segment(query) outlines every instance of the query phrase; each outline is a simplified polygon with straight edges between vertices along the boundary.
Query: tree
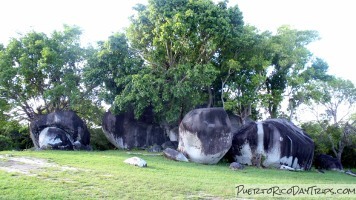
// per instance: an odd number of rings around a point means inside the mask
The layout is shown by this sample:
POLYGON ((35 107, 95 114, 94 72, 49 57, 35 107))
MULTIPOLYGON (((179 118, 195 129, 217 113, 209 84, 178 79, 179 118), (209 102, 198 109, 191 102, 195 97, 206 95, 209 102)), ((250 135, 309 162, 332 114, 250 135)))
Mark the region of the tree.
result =
POLYGON ((350 122, 344 120, 351 114, 350 112, 354 108, 356 100, 356 89, 352 82, 348 80, 344 80, 339 78, 334 78, 333 80, 323 83, 322 83, 324 90, 324 96, 320 102, 326 109, 327 116, 331 117, 333 124, 333 130, 327 135, 332 145, 332 149, 337 159, 341 161, 342 154, 346 146, 354 145, 353 142, 353 138, 356 134, 356 121, 350 122), (345 114, 339 118, 339 111, 343 105, 346 110, 346 114, 345 114))
POLYGON ((215 5, 212 1, 200 0, 196 1, 182 0, 167 1, 163 0, 150 0, 148 6, 140 5, 136 6, 137 14, 131 18, 132 23, 128 30, 128 36, 130 45, 141 57, 144 61, 144 67, 140 70, 131 74, 125 84, 117 83, 124 88, 115 99, 115 105, 121 111, 134 108, 136 116, 140 116, 146 108, 152 107, 159 121, 176 122, 183 117, 185 113, 198 105, 205 104, 212 105, 212 83, 216 79, 218 71, 212 62, 219 55, 219 51, 227 38, 235 30, 243 26, 241 13, 237 7, 227 8, 227 1, 215 5))
POLYGON ((319 37, 316 31, 301 31, 293 29, 287 26, 283 26, 278 29, 277 34, 272 37, 270 44, 272 52, 271 58, 271 72, 268 76, 265 82, 265 88, 267 93, 265 97, 266 99, 265 103, 268 112, 271 118, 275 118, 278 117, 278 111, 283 98, 283 96, 288 86, 292 87, 299 84, 300 80, 298 80, 301 72, 305 69, 306 65, 310 60, 312 54, 305 46, 319 37))
POLYGON ((97 98, 98 104, 102 101, 110 105, 114 103, 116 95, 120 93, 124 88, 125 85, 130 83, 130 75, 138 72, 142 67, 143 61, 129 46, 126 36, 122 33, 116 33, 108 38, 108 40, 104 42, 98 42, 98 49, 90 48, 87 51, 87 63, 83 70, 83 78, 86 86, 92 93, 93 99, 97 98))
POLYGON ((356 96, 356 89, 352 82, 348 80, 346 80, 339 78, 333 77, 328 81, 320 81, 315 83, 317 88, 318 88, 322 91, 319 94, 319 98, 315 98, 309 106, 315 107, 316 104, 322 105, 325 109, 325 113, 324 116, 326 117, 324 121, 328 121, 328 123, 321 126, 331 146, 331 150, 340 162, 345 148, 350 146, 354 147, 356 143, 356 124, 355 120, 351 116, 352 112, 355 108, 356 96))
POLYGON ((354 85, 351 81, 338 78, 333 78, 332 80, 325 82, 320 83, 323 90, 323 97, 317 102, 325 107, 327 115, 331 118, 334 124, 336 124, 341 121, 342 121, 351 114, 352 108, 353 110, 355 105, 356 99, 356 89, 354 85), (346 112, 343 116, 339 116, 339 111, 343 105, 346 112))
POLYGON ((57 110, 73 109, 77 106, 82 103, 81 101, 85 95, 85 90, 81 87, 80 80, 81 67, 83 60, 83 50, 80 46, 79 39, 82 31, 77 27, 64 26, 64 30, 60 32, 55 30, 50 37, 42 33, 32 31, 23 36, 18 39, 12 39, 7 46, 0 49, 0 98, 7 101, 11 109, 14 116, 20 116, 20 119, 34 120, 37 115, 48 113, 57 110))
POLYGON ((235 34, 233 38, 227 40, 221 51, 221 54, 216 64, 220 67, 220 78, 216 81, 221 83, 221 87, 220 92, 222 105, 225 109, 233 112, 241 117, 243 124, 247 117, 251 116, 254 109, 256 109, 261 97, 259 94, 266 79, 266 69, 270 63, 268 48, 268 41, 271 33, 265 32, 260 34, 255 27, 249 26, 245 26, 240 34, 235 34))
POLYGON ((316 58, 311 65, 312 66, 307 66, 297 75, 290 77, 288 87, 287 87, 285 96, 288 98, 288 102, 289 120, 293 120, 295 112, 300 105, 304 104, 308 104, 314 100, 318 101, 324 95, 318 85, 318 82, 323 82, 332 80, 332 76, 327 74, 327 71, 329 67, 327 63, 323 60, 319 58, 316 58))

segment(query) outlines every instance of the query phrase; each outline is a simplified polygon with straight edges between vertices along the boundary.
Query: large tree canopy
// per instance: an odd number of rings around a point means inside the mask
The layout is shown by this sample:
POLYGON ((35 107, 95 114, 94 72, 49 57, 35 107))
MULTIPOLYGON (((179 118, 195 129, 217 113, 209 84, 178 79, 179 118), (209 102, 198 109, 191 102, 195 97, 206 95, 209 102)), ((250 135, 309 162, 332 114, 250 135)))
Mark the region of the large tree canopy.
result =
POLYGON ((163 0, 150 0, 148 6, 136 5, 137 14, 132 17, 132 23, 128 30, 128 36, 131 47, 139 54, 144 61, 144 67, 139 71, 130 75, 129 82, 124 82, 123 89, 115 99, 115 106, 120 110, 125 110, 133 106, 137 117, 148 107, 153 107, 154 111, 160 120, 171 122, 181 119, 186 112, 198 105, 208 104, 211 97, 211 86, 220 71, 213 64, 213 60, 217 58, 227 39, 236 36, 242 28, 243 24, 241 13, 237 7, 227 8, 226 2, 215 4, 211 1, 201 0, 196 1, 182 0, 167 1, 163 0))
POLYGON ((314 31, 301 31, 293 29, 287 26, 283 26, 278 29, 277 34, 272 37, 269 45, 272 51, 271 72, 266 79, 265 86, 267 92, 265 104, 271 118, 275 118, 278 117, 278 112, 285 92, 288 86, 293 87, 303 84, 300 80, 300 76, 307 66, 307 65, 311 60, 312 53, 305 46, 314 41, 318 38, 318 34, 314 31))
POLYGON ((225 109, 233 112, 239 115, 243 120, 251 115, 253 111, 255 111, 261 97, 259 94, 266 79, 266 70, 270 63, 270 52, 268 47, 270 35, 270 33, 266 32, 260 34, 256 28, 251 26, 245 26, 240 34, 237 34, 227 40, 221 51, 219 58, 215 61, 220 70, 219 78, 215 81, 215 91, 221 99, 217 98, 217 105, 222 105, 225 109))
POLYGON ((87 52, 87 64, 83 71, 83 78, 88 90, 90 90, 93 98, 99 102, 102 101, 110 105, 114 102, 116 95, 123 91, 125 84, 130 84, 130 75, 137 73, 141 68, 143 64, 143 60, 129 47, 127 39, 125 35, 121 33, 116 33, 108 38, 108 40, 104 42, 98 42, 98 49, 94 48, 89 48, 87 52))
POLYGON ((73 108, 79 104, 79 100, 83 97, 83 90, 80 86, 80 69, 84 52, 79 43, 80 29, 77 27, 64 26, 64 31, 54 31, 49 38, 45 33, 30 32, 18 39, 12 39, 7 46, 0 49, 0 100, 5 99, 17 116, 22 115, 26 119, 31 121, 39 114, 47 113, 58 110, 73 108))

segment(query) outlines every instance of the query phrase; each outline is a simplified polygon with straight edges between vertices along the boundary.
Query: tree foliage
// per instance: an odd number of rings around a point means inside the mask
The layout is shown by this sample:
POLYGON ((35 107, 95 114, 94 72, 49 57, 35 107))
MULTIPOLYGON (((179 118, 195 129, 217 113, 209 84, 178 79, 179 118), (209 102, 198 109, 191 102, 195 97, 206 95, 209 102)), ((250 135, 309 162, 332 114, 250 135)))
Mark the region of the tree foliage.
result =
POLYGON ((144 61, 144 67, 140 70, 131 74, 124 86, 120 81, 116 82, 124 88, 115 99, 115 105, 120 110, 125 110, 133 107, 137 116, 141 115, 146 108, 152 107, 160 120, 171 122, 181 119, 185 113, 198 105, 207 104, 211 98, 211 87, 219 72, 212 62, 217 56, 228 38, 237 33, 243 24, 241 14, 237 7, 227 8, 226 2, 215 4, 211 1, 200 1, 177 0, 172 1, 156 0, 150 0, 148 6, 140 5, 136 6, 137 15, 132 17, 132 23, 128 30, 128 36, 131 47, 139 54, 144 61))
POLYGON ((293 29, 287 26, 281 26, 278 30, 276 35, 271 38, 271 43, 269 44, 272 51, 271 64, 271 72, 266 79, 265 86, 267 92, 265 105, 271 118, 275 118, 278 117, 278 111, 284 95, 288 86, 294 88, 304 83, 305 80, 301 79, 301 74, 305 69, 312 56, 311 52, 305 46, 319 38, 317 32, 313 31, 301 31, 293 29))
POLYGON ((81 67, 83 60, 83 50, 80 46, 79 40, 81 33, 80 29, 77 27, 64 26, 64 31, 54 31, 50 37, 42 33, 32 31, 17 39, 12 39, 7 46, 1 49, 0 54, 0 99, 4 99, 12 109, 15 116, 21 116, 30 121, 40 114, 52 112, 56 110, 73 109, 77 104, 81 104, 81 101, 84 95, 84 90, 81 86, 80 82, 81 78, 81 67))
POLYGON ((266 79, 266 70, 270 63, 270 53, 268 47, 270 37, 270 33, 266 32, 260 34, 256 28, 251 26, 245 26, 242 31, 242 32, 229 39, 223 47, 219 59, 216 63, 219 66, 220 72, 216 90, 217 90, 221 87, 218 93, 220 96, 220 101, 225 109, 231 111, 240 116, 243 120, 251 115, 260 102, 261 97, 260 92, 266 79))
POLYGON ((108 104, 113 104, 116 96, 118 94, 123 90, 123 86, 130 82, 127 77, 130 75, 136 73, 141 69, 143 62, 132 50, 129 46, 126 36, 122 33, 116 33, 108 38, 108 40, 104 42, 98 42, 98 48, 89 48, 87 51, 87 63, 83 71, 83 78, 87 88, 88 88, 92 91, 92 95, 100 102, 102 100, 108 104))
POLYGON ((324 95, 318 83, 324 82, 332 80, 333 76, 326 74, 329 67, 327 63, 323 60, 319 58, 315 58, 317 59, 313 60, 310 66, 306 66, 299 74, 293 77, 287 87, 287 90, 285 98, 288 98, 288 105, 289 117, 288 115, 289 120, 293 120, 295 114, 298 107, 303 104, 308 105, 315 101, 319 101, 324 95))
POLYGON ((356 89, 352 82, 350 81, 334 77, 328 77, 328 81, 322 81, 314 82, 314 86, 320 90, 316 98, 312 100, 310 105, 313 107, 316 105, 321 105, 325 108, 324 118, 318 122, 322 131, 317 134, 324 139, 328 141, 323 144, 328 144, 330 152, 334 154, 337 159, 341 161, 345 148, 355 149, 356 145, 356 122, 352 115, 351 111, 355 109, 356 89))
MULTIPOLYGON (((149 0, 147 5, 138 4, 135 8, 136 14, 131 17, 131 24, 125 33, 115 33, 106 40, 98 42, 97 46, 84 48, 80 46, 81 31, 78 27, 64 26, 63 31, 55 31, 50 35, 32 31, 18 38, 12 39, 7 46, 0 45, 0 126, 0 140, 7 142, 16 131, 8 129, 12 125, 23 135, 25 128, 8 119, 15 116, 32 121, 38 115, 60 110, 74 110, 95 124, 100 124, 103 101, 111 106, 113 112, 134 112, 137 118, 149 109, 153 109, 157 123, 177 125, 187 112, 196 107, 222 106, 227 110, 238 115, 244 120, 251 116, 257 119, 265 109, 271 119, 282 116, 281 105, 283 100, 287 100, 290 121, 301 104, 325 106, 326 111, 325 116, 329 117, 315 123, 305 124, 306 129, 311 130, 318 142, 317 146, 320 152, 334 152, 339 159, 345 148, 353 148, 355 124, 352 120, 346 121, 347 116, 339 116, 341 107, 345 105, 348 109, 355 105, 356 90, 352 82, 327 75, 328 64, 320 58, 314 58, 306 46, 319 38, 315 31, 293 29, 288 26, 281 26, 275 34, 268 32, 261 32, 251 25, 244 25, 242 14, 237 6, 227 7, 227 1, 216 3, 211 0, 149 0), (327 120, 332 118, 332 124, 327 120)), ((100 149, 107 144, 100 142, 100 132, 96 130, 98 140, 96 144, 100 149)))
POLYGON ((5 120, 0 120, 0 150, 9 150, 14 149, 18 150, 31 148, 33 145, 32 141, 29 136, 28 127, 16 121, 10 120, 11 121, 5 120))
POLYGON ((318 102, 326 108, 327 114, 333 121, 335 125, 340 121, 342 121, 351 114, 350 112, 355 105, 356 99, 356 89, 354 85, 351 81, 338 78, 333 78, 332 80, 320 83, 323 90, 322 90, 324 95, 320 98, 318 102), (344 113, 340 116, 338 112, 340 111, 342 105, 348 112, 344 113))

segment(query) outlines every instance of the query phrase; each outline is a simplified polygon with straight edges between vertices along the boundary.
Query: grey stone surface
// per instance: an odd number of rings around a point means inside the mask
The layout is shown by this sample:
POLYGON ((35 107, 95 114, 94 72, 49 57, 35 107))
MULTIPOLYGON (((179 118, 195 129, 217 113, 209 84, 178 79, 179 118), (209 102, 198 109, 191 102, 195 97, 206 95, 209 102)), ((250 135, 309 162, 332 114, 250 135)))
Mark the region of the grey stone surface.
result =
POLYGON ((240 170, 244 169, 244 165, 241 164, 237 162, 232 162, 229 166, 230 169, 235 170, 240 170))
POLYGON ((234 135, 231 148, 227 155, 229 157, 233 160, 242 164, 244 164, 256 166, 280 168, 282 166, 287 166, 299 170, 309 170, 312 164, 314 153, 314 143, 310 136, 308 135, 292 123, 283 119, 271 119, 260 122, 251 122, 246 124, 236 133, 234 135))
POLYGON ((161 145, 158 145, 156 144, 146 150, 149 152, 153 152, 157 153, 158 152, 162 152, 162 148, 161 145))
POLYGON ((147 148, 155 144, 160 145, 169 140, 169 139, 165 134, 163 129, 157 124, 153 123, 153 116, 149 116, 143 117, 139 119, 135 119, 133 113, 125 113, 117 115, 110 114, 112 112, 106 112, 103 118, 102 126, 103 131, 105 135, 112 144, 118 148, 123 149, 143 148, 147 148))
POLYGON ((173 149, 177 149, 178 147, 178 142, 176 141, 168 141, 166 142, 161 145, 163 149, 169 148, 173 149))
POLYGON ((38 116, 35 120, 31 122, 30 127, 30 135, 35 147, 38 149, 50 149, 69 150, 73 150, 80 146, 80 149, 90 150, 90 134, 85 123, 75 112, 71 111, 58 111, 46 115, 42 115, 38 116))
POLYGON ((189 160, 180 152, 179 152, 176 150, 170 148, 166 148, 163 152, 163 155, 168 158, 176 161, 189 162, 189 160))
POLYGON ((185 115, 179 127, 179 141, 178 150, 188 157, 190 161, 205 164, 216 164, 226 153, 230 149, 232 140, 231 125, 228 115, 223 108, 199 108, 191 111, 185 115))

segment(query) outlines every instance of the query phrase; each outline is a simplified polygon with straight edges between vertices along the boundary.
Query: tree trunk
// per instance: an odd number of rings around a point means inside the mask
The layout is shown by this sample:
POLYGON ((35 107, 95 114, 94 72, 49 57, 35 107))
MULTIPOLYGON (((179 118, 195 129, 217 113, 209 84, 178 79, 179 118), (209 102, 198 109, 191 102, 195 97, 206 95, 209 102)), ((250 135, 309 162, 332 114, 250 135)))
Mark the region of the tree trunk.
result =
POLYGON ((226 82, 222 81, 221 90, 221 99, 223 108, 225 108, 224 105, 225 107, 224 100, 224 87, 225 83, 226 82))
POLYGON ((251 117, 252 112, 251 111, 251 104, 248 105, 243 107, 242 112, 240 114, 241 122, 243 126, 246 122, 246 120, 250 115, 251 117))
POLYGON ((269 111, 270 117, 270 118, 274 119, 272 118, 277 118, 277 106, 275 106, 273 102, 271 103, 270 103, 268 111, 269 111))
POLYGON ((213 96, 211 87, 209 85, 208 89, 209 99, 207 107, 209 108, 212 107, 213 103, 213 96))
POLYGON ((292 121, 294 113, 295 107, 293 101, 293 99, 289 99, 289 111, 290 109, 289 117, 289 121, 292 121))

